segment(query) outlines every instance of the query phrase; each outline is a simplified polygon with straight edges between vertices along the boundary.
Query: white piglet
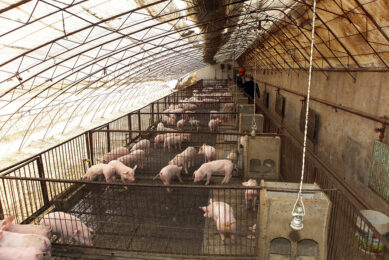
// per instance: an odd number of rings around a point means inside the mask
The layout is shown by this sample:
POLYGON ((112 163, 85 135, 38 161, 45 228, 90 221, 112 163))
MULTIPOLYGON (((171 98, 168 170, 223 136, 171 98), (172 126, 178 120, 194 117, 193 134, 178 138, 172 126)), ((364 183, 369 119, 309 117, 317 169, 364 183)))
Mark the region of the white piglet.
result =
POLYGON ((237 169, 237 165, 239 158, 239 152, 235 149, 233 149, 233 151, 232 149, 227 157, 227 159, 231 160, 234 166, 234 169, 237 169))
POLYGON ((130 151, 132 152, 136 150, 144 150, 148 155, 150 152, 150 141, 146 139, 143 139, 138 142, 132 147, 130 151))
POLYGON ((177 129, 179 130, 183 130, 184 125, 186 120, 182 119, 178 121, 177 124, 177 129))
POLYGON ((21 251, 25 251, 27 247, 28 248, 34 248, 39 251, 43 253, 43 259, 51 259, 51 242, 47 237, 39 235, 33 234, 23 234, 5 231, 0 230, 0 248, 7 248, 5 247, 17 248, 21 251))
POLYGON ((163 123, 161 121, 159 124, 158 122, 157 129, 155 130, 160 131, 164 131, 165 128, 163 123))
POLYGON ((49 227, 44 227, 40 225, 26 224, 17 224, 11 223, 15 220, 15 216, 10 216, 0 221, 0 227, 2 230, 16 233, 27 234, 34 234, 44 236, 48 238, 51 238, 51 231, 49 227))
POLYGON ((232 242, 234 242, 236 234, 236 221, 232 207, 228 204, 224 202, 218 201, 214 201, 210 199, 208 206, 200 207, 204 213, 204 217, 212 218, 216 223, 216 227, 221 237, 223 244, 225 241, 226 235, 230 235, 232 242))
POLYGON ((46 214, 41 220, 40 225, 51 227, 52 233, 62 238, 63 243, 64 242, 71 238, 80 244, 88 246, 93 246, 91 238, 91 233, 95 233, 92 229, 87 227, 81 220, 74 216, 64 212, 54 212, 46 214))
POLYGON ((225 159, 221 160, 217 160, 205 163, 200 166, 200 168, 193 173, 194 177, 194 181, 195 183, 200 181, 204 179, 205 175, 207 178, 205 185, 209 185, 211 178, 212 174, 215 173, 224 173, 225 175, 224 179, 222 180, 221 184, 227 184, 231 178, 232 176, 233 167, 233 163, 229 160, 228 159, 225 159))
POLYGON ((135 150, 129 154, 121 157, 117 159, 117 160, 126 165, 129 166, 137 164, 139 164, 140 168, 143 169, 144 165, 145 152, 142 150, 135 150))
POLYGON ((12 247, 2 247, 4 246, 0 247, 0 259, 3 260, 43 260, 43 254, 41 251, 34 247, 28 247, 21 249, 22 248, 12 247))
POLYGON ((207 162, 211 161, 216 159, 216 149, 213 147, 209 145, 203 144, 199 149, 198 155, 199 154, 203 154, 204 156, 204 161, 207 162))
POLYGON ((185 173, 188 174, 188 168, 194 166, 194 161, 196 154, 196 150, 195 148, 190 146, 191 147, 186 148, 182 153, 176 155, 168 164, 171 165, 183 166, 185 170, 185 173))
POLYGON ((132 182, 136 181, 135 180, 135 171, 137 167, 137 165, 136 164, 134 168, 131 168, 127 166, 118 160, 114 160, 110 162, 109 161, 109 165, 113 167, 115 170, 120 176, 123 183, 132 182))
POLYGON ((130 151, 125 147, 120 147, 115 149, 114 149, 111 151, 105 154, 104 154, 103 158, 97 159, 98 162, 102 163, 107 164, 109 161, 114 160, 129 153, 130 151))
POLYGON ((191 130, 195 128, 196 128, 197 131, 199 131, 200 123, 200 121, 196 119, 190 118, 192 119, 188 119, 190 120, 188 121, 191 127, 191 130))
POLYGON ((215 119, 211 119, 208 124, 208 126, 211 132, 214 132, 218 130, 218 127, 221 122, 219 118, 215 119))
MULTIPOLYGON (((183 181, 181 175, 182 167, 180 167, 176 165, 168 165, 161 169, 161 171, 155 176, 153 180, 154 180, 159 176, 162 181, 164 185, 169 185, 174 177, 177 177, 182 184, 183 181)), ((167 191, 170 192, 173 190, 167 187, 167 191)))
POLYGON ((178 135, 168 136, 166 137, 164 141, 164 151, 165 153, 167 147, 169 152, 170 152, 172 146, 173 147, 176 149, 182 150, 181 145, 184 140, 189 141, 191 137, 191 135, 189 134, 176 134, 178 135))
POLYGON ((98 165, 94 165, 89 168, 83 178, 84 179, 92 181, 96 180, 99 176, 104 175, 105 179, 107 183, 111 183, 114 182, 115 178, 115 170, 111 165, 105 164, 96 164, 98 165))
MULTIPOLYGON (((246 189, 245 193, 245 197, 246 209, 250 208, 248 207, 250 199, 252 202, 252 208, 255 212, 256 205, 256 201, 258 196, 258 191, 253 189, 246 189)), ((256 180, 254 179, 250 179, 247 181, 242 183, 243 186, 249 187, 254 186, 258 186, 258 184, 256 180)))

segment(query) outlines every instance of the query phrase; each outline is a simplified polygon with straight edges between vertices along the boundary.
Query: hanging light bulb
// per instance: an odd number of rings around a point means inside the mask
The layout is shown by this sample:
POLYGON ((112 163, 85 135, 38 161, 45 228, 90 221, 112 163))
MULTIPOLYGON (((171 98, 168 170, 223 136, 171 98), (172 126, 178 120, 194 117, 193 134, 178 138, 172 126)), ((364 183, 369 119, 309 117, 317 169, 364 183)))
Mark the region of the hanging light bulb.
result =
POLYGON ((250 135, 251 133, 251 136, 255 137, 256 136, 256 132, 257 128, 256 125, 252 125, 252 129, 250 135))
POLYGON ((290 226, 293 230, 298 231, 302 229, 303 229, 303 223, 302 223, 305 213, 302 207, 298 206, 300 207, 297 207, 295 212, 292 212, 292 216, 293 216, 292 220, 290 224, 290 226))

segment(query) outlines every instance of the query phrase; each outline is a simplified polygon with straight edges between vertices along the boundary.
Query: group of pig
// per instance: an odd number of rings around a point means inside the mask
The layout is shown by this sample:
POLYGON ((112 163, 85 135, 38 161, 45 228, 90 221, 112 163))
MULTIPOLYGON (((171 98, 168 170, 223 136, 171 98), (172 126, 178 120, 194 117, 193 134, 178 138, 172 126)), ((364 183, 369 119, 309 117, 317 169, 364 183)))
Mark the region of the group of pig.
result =
POLYGON ((13 216, 8 217, 0 222, 0 260, 36 260, 51 259, 51 244, 50 239, 52 234, 54 234, 62 239, 63 242, 72 239, 82 245, 92 246, 91 235, 94 231, 86 226, 80 219, 67 213, 61 212, 53 212, 45 215, 40 221, 40 225, 28 224, 16 224, 12 223, 15 217, 13 216))
POLYGON ((105 154, 102 158, 96 160, 100 162, 100 163, 92 166, 89 168, 83 178, 83 179, 92 181, 97 180, 103 175, 107 183, 112 183, 119 177, 123 183, 134 182, 135 180, 135 171, 139 165, 142 170, 144 166, 144 161, 145 155, 150 153, 150 140, 144 139, 138 142, 130 149, 124 147, 120 147, 115 149, 110 152, 105 154), (130 166, 134 164, 133 168, 130 166))
MULTIPOLYGON (((200 125, 200 120, 194 118, 193 114, 196 109, 201 107, 206 103, 216 103, 219 101, 216 99, 204 98, 204 96, 208 96, 211 94, 199 94, 195 93, 192 97, 179 100, 179 104, 170 104, 168 108, 162 112, 167 113, 161 117, 161 122, 156 129, 159 131, 175 131, 175 129, 164 127, 164 124, 172 126, 176 125, 178 130, 183 130, 185 123, 188 123, 192 129, 196 129, 198 132, 200 125), (177 115, 181 114, 181 119, 177 121, 177 115), (192 103, 196 101, 196 104, 192 103)), ((210 131, 213 132, 217 131, 219 125, 223 122, 227 120, 227 114, 220 114, 220 112, 213 109, 210 113, 210 119, 208 125, 210 131)), ((234 107, 233 103, 224 103, 221 112, 233 112, 234 107)), ((227 95, 231 95, 228 93, 224 93, 222 96, 227 95)), ((218 94, 214 96, 220 96, 220 94, 218 94)))
MULTIPOLYGON (((236 149, 232 150, 227 159, 216 160, 216 149, 210 145, 204 144, 199 147, 199 151, 197 152, 196 148, 191 146, 187 147, 184 151, 174 156, 174 158, 168 162, 167 166, 163 167, 160 171, 154 178, 155 179, 159 176, 164 185, 168 185, 171 183, 172 179, 176 177, 182 184, 181 172, 183 168, 186 174, 189 174, 188 169, 195 165, 195 158, 196 154, 204 155, 204 162, 193 174, 195 183, 203 180, 206 175, 207 179, 205 185, 209 184, 213 173, 223 173, 225 176, 221 184, 227 184, 232 176, 232 172, 236 167, 239 155, 236 149)), ((169 193, 172 190, 168 188, 169 193)))
MULTIPOLYGON (((201 181, 206 177, 206 181, 205 185, 209 185, 213 173, 221 173, 225 176, 221 183, 226 184, 229 182, 232 176, 232 172, 235 168, 237 171, 237 165, 241 148, 247 143, 248 136, 246 135, 238 139, 238 145, 237 149, 232 149, 226 159, 216 160, 216 149, 212 146, 205 144, 199 147, 198 155, 204 155, 204 163, 195 171, 193 173, 195 183, 201 181)), ((182 184, 181 172, 183 168, 186 174, 188 174, 188 168, 194 166, 194 159, 197 153, 196 148, 190 146, 183 151, 184 152, 178 154, 170 161, 169 161, 167 166, 163 167, 159 173, 153 178, 155 179, 159 176, 165 186, 171 183, 172 179, 176 177, 182 184)), ((167 190, 171 192, 171 189, 167 190)))

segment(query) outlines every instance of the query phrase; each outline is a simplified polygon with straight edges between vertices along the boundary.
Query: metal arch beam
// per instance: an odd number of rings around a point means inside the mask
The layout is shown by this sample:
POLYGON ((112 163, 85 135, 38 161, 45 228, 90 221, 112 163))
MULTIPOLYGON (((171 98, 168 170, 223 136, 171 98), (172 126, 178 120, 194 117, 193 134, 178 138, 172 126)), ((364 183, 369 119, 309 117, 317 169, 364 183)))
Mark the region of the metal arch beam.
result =
MULTIPOLYGON (((151 41, 155 39, 151 39, 150 41, 151 41)), ((91 64, 87 65, 90 66, 90 65, 91 64)), ((112 55, 111 53, 110 55, 112 55)), ((164 37, 165 37, 165 36, 164 35, 164 37)))
MULTIPOLYGON (((32 120, 29 126, 26 131, 21 143, 20 147, 22 147, 24 141, 29 131, 32 126, 32 124, 36 118, 37 118, 40 113, 39 113, 35 116, 34 120, 32 120)), ((7 119, 1 127, 0 129, 2 129, 8 121, 12 118, 15 113, 21 109, 24 105, 23 105, 11 116, 7 119)), ((61 95, 61 94, 54 99, 49 102, 51 103, 57 98, 61 95)), ((134 62, 136 63, 142 60, 138 60, 134 62)), ((73 85, 73 84, 69 87, 67 88, 71 88, 73 85)), ((41 111, 45 109, 45 107, 41 109, 41 111)), ((96 82, 102 78, 99 78, 99 79, 94 82, 96 82)), ((189 43, 184 44, 187 45, 191 43, 189 43)), ((99 69, 100 72, 103 69, 99 69)), ((36 96, 40 94, 38 92, 38 94, 36 96)), ((116 61, 114 64, 117 63, 116 61)), ((94 83, 93 81, 92 85, 94 83)), ((112 63, 111 66, 113 65, 112 63)), ((180 38, 179 40, 181 40, 180 38)), ((112 71, 111 73, 113 73, 112 71)))
MULTIPOLYGON (((123 94, 121 98, 125 99, 129 95, 134 93, 130 92, 135 89, 134 88, 131 88, 127 90, 130 91, 127 95, 123 94)), ((94 100, 88 107, 85 112, 86 115, 87 113, 88 110, 89 112, 89 108, 94 102, 98 102, 98 100, 94 100)), ((73 113, 78 109, 76 108, 75 108, 72 113, 69 117, 69 118, 68 122, 72 117, 73 113)), ((120 99, 115 102, 115 107, 121 102, 120 99)), ((141 84, 140 83, 135 83, 134 87, 135 86, 141 84)), ((65 130, 66 126, 65 126, 63 131, 65 130)), ((111 93, 107 93, 108 95, 111 93)), ((109 106, 106 107, 106 108, 107 109, 109 106)), ((103 115, 105 113, 104 111, 103 115)), ((145 69, 144 67, 143 69, 145 69)), ((121 110, 121 107, 120 108, 121 110)), ((81 120, 82 122, 82 119, 81 120)))
POLYGON ((340 5, 335 1, 334 1, 335 3, 338 7, 343 13, 346 17, 345 19, 346 19, 352 24, 355 29, 364 40, 368 46, 372 49, 374 53, 379 59, 386 67, 388 70, 389 68, 389 64, 386 63, 386 62, 381 56, 375 49, 361 32, 358 27, 354 24, 348 15, 340 5))
POLYGON ((79 29, 66 34, 62 36, 52 40, 33 48, 26 52, 11 59, 4 63, 0 64, 0 68, 1 67, 19 58, 28 54, 45 46, 56 42, 67 37, 83 31, 95 26, 120 17, 127 14, 133 13, 140 10, 159 4, 171 0, 160 0, 153 3, 145 5, 141 7, 138 7, 120 14, 112 16, 108 18, 98 21, 100 22, 93 23, 89 25, 79 29))
MULTIPOLYGON (((24 81, 23 81, 18 85, 13 88, 10 89, 1 96, 3 96, 13 90, 27 81, 32 79, 32 78, 37 76, 46 71, 67 61, 82 54, 83 53, 87 52, 96 48, 112 42, 127 36, 122 36, 117 38, 116 38, 103 43, 92 47, 74 55, 67 58, 49 67, 48 67, 32 76, 24 81)), ((176 30, 176 31, 166 35, 161 36, 159 35, 155 35, 157 36, 155 39, 149 40, 150 42, 159 38, 166 37, 169 35, 175 34, 175 33, 187 30, 197 26, 198 24, 192 26, 183 28, 180 30, 176 30)), ((150 27, 154 27, 163 24, 168 23, 172 21, 178 19, 180 19, 184 16, 180 17, 179 17, 162 22, 154 25, 143 28, 132 33, 136 33, 141 31, 146 30, 150 27)), ((115 54, 109 53, 105 55, 110 56, 115 54)), ((57 77, 60 75, 66 74, 68 72, 64 72, 64 73, 58 75, 57 77)), ((135 47, 139 46, 138 44, 131 47, 135 47)), ((33 67, 35 67, 34 66, 27 68, 29 69, 33 67)), ((70 71, 73 69, 68 69, 70 71)), ((116 51, 115 49, 113 52, 116 51)), ((73 68, 74 71, 74 66, 73 68)))
MULTIPOLYGON (((102 60, 110 57, 111 56, 117 54, 115 53, 109 53, 105 55, 107 57, 105 58, 100 57, 99 60, 96 60, 92 63, 83 67, 83 69, 88 67, 102 60)), ((126 48, 125 50, 134 48, 142 44, 144 44, 144 42, 137 44, 126 48)), ((39 74, 38 74, 33 75, 36 76, 43 72, 48 70, 58 65, 59 64, 57 64, 47 68, 43 71, 39 72, 39 74)), ((153 41, 159 38, 166 37, 166 35, 162 36, 159 36, 155 38, 149 40, 149 41, 153 41)), ((66 61, 78 55, 78 54, 63 60, 66 61)), ((65 72, 57 76, 66 74, 68 71, 65 72)), ((173 32, 168 35, 176 34, 175 33, 177 32, 173 32)), ((75 69, 73 68, 68 70, 71 71, 75 69)), ((95 48, 93 48, 86 50, 88 51, 95 48)), ((30 78, 25 81, 32 79, 33 77, 30 78)), ((183 39, 181 39, 176 40, 179 41, 183 39)), ((6 95, 9 91, 5 93, 6 95)), ((43 82, 41 85, 44 84, 43 82)), ((36 86, 39 87, 40 85, 36 86)), ((75 73, 70 74, 71 75, 75 73)), ((10 92, 12 90, 11 88, 10 92)), ((104 44, 106 44, 105 42, 104 44)), ((100 46, 102 46, 101 44, 100 46)), ((163 44, 162 46, 164 46, 163 44)), ((160 45, 159 47, 161 47, 160 45)), ((80 71, 79 69, 78 71, 80 71)), ((69 76, 68 74, 67 76, 69 76)), ((52 85, 54 85, 53 83, 52 85)))
POLYGON ((273 65, 269 63, 262 53, 261 53, 255 48, 253 49, 252 49, 250 53, 251 53, 254 60, 260 60, 264 66, 264 68, 269 67, 271 68, 272 66, 273 65))
POLYGON ((105 44, 105 43, 104 42, 104 44, 105 44))
POLYGON ((384 38, 389 42, 389 37, 382 29, 378 24, 374 18, 364 7, 358 0, 354 0, 355 2, 358 6, 365 14, 371 21, 375 26, 384 38))
MULTIPOLYGON (((300 32, 300 34, 304 35, 305 39, 306 38, 309 42, 310 40, 303 31, 300 26, 298 26, 292 17, 287 14, 284 12, 283 12, 285 16, 289 18, 290 20, 300 32)), ((332 66, 328 61, 324 55, 317 49, 316 45, 314 45, 315 50, 319 53, 321 57, 325 60, 328 65, 332 68, 332 66)), ((290 34, 292 37, 292 33, 291 33, 286 25, 280 26, 276 26, 282 30, 282 28, 285 28, 290 34)), ((299 41, 296 41, 304 51, 306 51, 309 58, 310 55, 301 44, 299 41)), ((298 17, 303 17, 304 14, 300 14, 300 13, 296 11, 300 16, 298 17)), ((319 69, 320 67, 313 59, 313 61, 319 69)), ((306 57, 306 58, 308 61, 310 60, 306 57)), ((301 52, 300 50, 300 54, 302 54, 301 52)), ((323 73, 327 76, 324 72, 323 73)))
POLYGON ((18 7, 27 3, 33 0, 22 0, 18 2, 10 5, 9 6, 4 8, 0 10, 0 14, 4 12, 8 11, 14 8, 18 7))
MULTIPOLYGON (((329 66, 331 68, 333 68, 332 64, 329 62, 325 56, 326 55, 323 55, 319 49, 318 49, 316 44, 313 45, 315 49, 326 62, 329 66)), ((296 26, 299 30, 302 35, 304 35, 304 36, 308 41, 312 41, 311 40, 303 31, 300 27, 296 25, 296 26)), ((315 32, 315 35, 317 35, 317 32, 315 32)), ((297 11, 296 11, 297 13, 299 12, 297 11)), ((288 17, 289 19, 291 18, 289 17, 288 17)), ((301 15, 303 15, 302 13, 301 15)))
POLYGON ((289 41, 300 54, 308 63, 309 61, 309 59, 304 55, 306 54, 303 54, 299 47, 297 47, 290 37, 283 31, 283 28, 286 28, 284 27, 282 28, 277 25, 276 25, 278 29, 278 31, 282 33, 286 39, 290 40, 289 41))
POLYGON ((267 67, 266 63, 264 63, 262 55, 255 55, 255 53, 251 52, 249 53, 251 53, 253 58, 249 62, 253 63, 254 60, 254 65, 256 61, 258 66, 258 61, 261 65, 262 63, 262 65, 265 70, 268 66, 267 67))
MULTIPOLYGON (((273 22, 273 26, 275 26, 277 27, 279 31, 281 31, 284 35, 292 44, 306 60, 307 61, 309 61, 307 57, 300 51, 300 48, 296 47, 294 43, 291 40, 283 31, 279 24, 277 22, 273 22)), ((288 14, 282 10, 277 10, 279 11, 292 22, 290 23, 286 23, 289 25, 293 25, 297 27, 302 34, 301 29, 294 21, 295 20, 291 18, 289 14, 288 14)), ((285 23, 285 19, 281 21, 284 23, 285 23)), ((284 25, 283 28, 286 28, 286 25, 284 25)), ((268 30, 267 32, 268 34, 270 30, 268 30)), ((301 18, 301 14, 299 14, 300 16, 301 18)), ((302 49, 304 49, 303 47, 302 49)), ((323 56, 322 54, 321 56, 323 56)))
MULTIPOLYGON (((154 71, 158 72, 158 70, 162 70, 166 68, 158 65, 160 64, 154 63, 148 67, 143 67, 136 72, 135 75, 142 75, 142 71, 145 71, 152 68, 154 69, 153 66, 159 66, 154 71)), ((178 60, 178 62, 175 62, 173 67, 184 64, 187 64, 187 60, 183 59, 185 60, 178 60)), ((167 59, 169 59, 172 57, 168 57, 164 60, 158 62, 163 62, 167 59)), ((117 102, 112 109, 114 109, 118 104, 117 102)), ((192 66, 192 64, 188 65, 191 66, 192 66)), ((127 73, 127 71, 123 73, 127 73)), ((112 90, 111 93, 113 92, 112 90)), ((103 115, 105 112, 104 110, 104 112, 103 115)), ((200 56, 199 58, 201 58, 200 56)))
POLYGON ((267 60, 269 65, 270 63, 272 67, 280 72, 282 71, 273 63, 273 62, 265 53, 265 51, 261 48, 255 48, 254 51, 260 53, 258 54, 262 53, 262 54, 265 59, 266 62, 267 60))
MULTIPOLYGON (((133 74, 138 75, 136 74, 140 72, 140 71, 145 69, 143 66, 142 68, 138 70, 139 71, 133 74)), ((100 103, 96 110, 96 111, 99 110, 100 107, 102 103, 100 103)), ((126 74, 128 72, 126 71, 122 74, 126 74)), ((95 116, 91 117, 94 118, 94 117, 95 116)), ((184 62, 186 61, 185 59, 184 62)), ((112 90, 111 93, 113 92, 112 90)))
MULTIPOLYGON (((89 107, 85 110, 88 111, 90 110, 90 106, 92 106, 93 102, 88 106, 89 107)), ((74 109, 71 116, 68 118, 70 119, 76 110, 77 109, 74 109)), ((126 71, 121 74, 125 74, 128 72, 126 71)), ((135 86, 139 84, 141 83, 135 83, 135 86)), ((108 95, 112 93, 111 91, 111 93, 107 93, 108 95)), ((117 76, 115 77, 117 77, 121 76, 119 75, 117 76)), ((91 118, 93 119, 95 115, 91 118)), ((88 112, 83 113, 85 114, 88 112)), ((116 101, 119 102, 121 101, 116 101)), ((83 118, 85 115, 82 117, 83 118)), ((133 91, 133 88, 132 89, 133 91)), ((97 100, 96 101, 97 103, 97 100)), ((99 106, 100 108, 100 105, 99 106)))
POLYGON ((265 47, 260 49, 263 50, 265 50, 268 54, 269 52, 270 57, 276 61, 276 63, 281 67, 279 68, 283 70, 285 69, 282 65, 278 60, 278 59, 275 58, 274 55, 272 55, 269 49, 270 48, 268 48, 264 45, 266 44, 270 46, 270 47, 274 49, 272 45, 271 46, 270 41, 266 40, 265 44, 262 45, 265 47))
MULTIPOLYGON (((89 26, 87 26, 73 32, 67 34, 67 36, 75 34, 84 30, 86 30, 92 27, 92 29, 100 24, 116 18, 122 16, 132 13, 144 8, 147 8, 155 4, 157 4, 170 0, 165 0, 163 1, 159 1, 149 5, 134 9, 118 15, 113 16, 96 23, 93 23, 89 26)), ((0 67, 14 60, 24 56, 31 52, 47 45, 53 44, 62 39, 66 40, 66 36, 62 36, 55 39, 51 41, 47 42, 22 54, 7 61, 0 65, 0 67)), ((149 27, 153 27, 157 26, 161 24, 168 23, 174 20, 183 18, 194 15, 197 13, 192 13, 182 16, 158 23, 149 27)), ((127 27, 123 28, 123 30, 137 25, 146 22, 154 20, 154 17, 144 21, 131 25, 127 27)), ((174 11, 170 13, 165 14, 159 17, 163 17, 182 11, 180 10, 178 11, 174 11)), ((238 14, 233 16, 229 16, 220 20, 227 19, 233 17, 237 17, 246 14, 238 14)), ((100 38, 104 37, 113 33, 114 32, 110 32, 92 40, 93 41, 100 38)), ((86 43, 85 41, 78 46, 76 48, 86 43)), ((192 7, 185 9, 185 10, 194 9, 192 7)), ((80 52, 83 53, 90 50, 90 49, 80 52)), ((112 41, 104 42, 103 45, 110 42, 112 41)), ((67 51, 60 53, 60 55, 67 52, 67 51)), ((107 27, 103 29, 108 30, 107 27)), ((118 37, 113 40, 119 39, 118 37)), ((56 56, 50 57, 55 58, 56 56)), ((94 47, 99 47, 99 45, 94 47)), ((148 27, 143 28, 147 29, 148 27)), ((28 69, 33 68, 29 67, 28 69)))
MULTIPOLYGON (((63 8, 55 7, 59 9, 58 10, 45 15, 41 17, 37 18, 30 22, 30 21, 20 26, 13 29, 2 34, 0 34, 0 38, 5 36, 24 27, 39 21, 45 18, 55 14, 69 8, 73 7, 89 0, 80 0, 79 2, 72 4, 66 6, 66 7, 63 8)), ((33 0, 28 0, 31 1, 33 0)), ((1 10, 0 13, 1 15, 1 10)))
POLYGON ((291 57, 293 61, 297 64, 300 69, 304 70, 304 69, 301 65, 295 58, 293 55, 289 54, 284 44, 280 41, 278 41, 278 37, 277 39, 273 34, 269 33, 267 34, 269 35, 275 40, 276 40, 283 49, 285 52, 286 53, 291 57))
MULTIPOLYGON (((120 39, 120 37, 116 38, 111 41, 108 41, 89 49, 85 50, 84 51, 72 56, 65 60, 65 61, 78 55, 80 55, 85 52, 90 51, 91 49, 99 47, 105 44, 107 44, 118 39, 120 39)), ((50 59, 54 58, 67 52, 68 51, 63 51, 65 52, 60 53, 57 55, 50 57, 50 59)), ((37 66, 46 61, 45 59, 44 61, 40 62, 38 64, 34 65, 37 66)), ((85 39, 84 42, 82 44, 78 43, 80 45, 75 48, 82 46, 84 43, 85 45, 85 39)), ((24 70, 27 70, 33 68, 34 66, 32 66, 28 68, 24 70)), ((234 16, 246 15, 245 12, 244 14, 239 14, 234 16)), ((64 62, 64 61, 62 61, 58 63, 55 64, 58 65, 64 62)), ((163 23, 168 23, 172 20, 168 20, 163 23)), ((187 28, 183 28, 183 30, 185 30, 192 27, 185 27, 187 28)), ((124 29, 128 28, 135 25, 133 25, 123 28, 124 29)), ((110 33, 100 36, 103 37, 110 34, 110 33)), ((191 14, 185 15, 187 16, 194 15, 195 13, 191 14)), ((180 17, 179 17, 176 19, 180 19, 184 17, 182 16, 180 17)), ((159 24, 151 26, 152 27, 158 26, 160 23, 159 24)), ((164 15, 168 15, 174 13, 176 12, 174 12, 167 14, 164 15)), ((152 19, 148 19, 150 20, 145 20, 147 21, 154 20, 152 19)), ((18 73, 22 73, 25 71, 21 71, 18 73)), ((52 67, 50 67, 46 69, 50 69, 52 67)), ((13 77, 12 75, 11 77, 7 79, 9 79, 13 77)), ((22 84, 26 82, 21 82, 22 84)), ((51 43, 52 45, 55 43, 51 43)), ((30 76, 30 78, 28 80, 32 78, 30 76)), ((15 87, 15 88, 19 86, 19 85, 15 87)), ((147 29, 147 26, 146 28, 143 29, 147 29)), ((99 39, 100 37, 96 38, 99 39)), ((43 71, 39 72, 42 73, 43 71)), ((92 40, 97 40, 95 39, 94 39, 92 40)), ((89 40, 88 44, 90 42, 89 40)))
MULTIPOLYGON (((68 121, 70 121, 71 118, 78 107, 78 105, 73 111, 70 116, 68 121)), ((125 71, 120 75, 116 76, 114 79, 122 75, 127 73, 127 71, 125 71)), ((105 94, 105 95, 109 95, 112 94, 112 93, 115 89, 110 92, 105 94)), ((54 106, 54 107, 62 104, 60 103, 62 102, 59 103, 55 105, 54 106)), ((86 94, 84 95, 89 95, 92 93, 90 92, 86 94)), ((26 136, 29 131, 29 129, 28 129, 25 135, 26 136)), ((46 108, 42 108, 40 113, 45 109, 46 108)), ((166 54, 169 55, 171 55, 171 53, 166 54)), ((31 121, 30 128, 32 124, 32 123, 31 121)), ((39 115, 39 112, 36 117, 35 118, 39 115)), ((67 125, 66 123, 65 127, 65 129, 67 125)), ((97 88, 94 91, 95 91, 99 88, 97 88)), ((53 101, 54 101, 53 99, 50 103, 53 101)), ((116 71, 111 72, 113 73, 116 71)), ((30 130, 32 131, 35 129, 30 130)), ((119 85, 118 89, 120 87, 119 85)), ((35 121, 35 120, 36 119, 32 120, 35 121)), ((135 61, 138 62, 140 61, 135 61)), ((93 91, 91 92, 93 93, 93 91)))
MULTIPOLYGON (((80 105, 89 102, 88 99, 97 98, 95 97, 105 96, 105 94, 97 94, 99 95, 89 96, 86 98, 84 98, 69 102, 66 102, 60 103, 59 106, 62 104, 63 105, 61 108, 57 109, 57 111, 50 121, 49 125, 46 128, 45 134, 44 135, 42 139, 44 140, 50 130, 54 125, 53 123, 59 121, 60 118, 71 108, 75 108, 76 111, 80 105), (53 120, 58 116, 56 115, 59 115, 57 120, 53 120), (66 105, 66 109, 64 109, 65 107, 66 105), (62 114, 59 113, 63 112, 62 113, 62 114), (76 105, 75 107, 73 106, 76 105), (70 102, 70 106, 69 104, 70 102)), ((64 129, 67 127, 68 121, 65 125, 64 129)), ((64 131, 62 131, 62 134, 64 134, 64 131)), ((57 106, 58 105, 54 105, 53 107, 57 106)))
MULTIPOLYGON (((316 16, 320 21, 333 36, 336 40, 342 47, 346 52, 348 55, 359 68, 361 68, 360 64, 358 62, 355 58, 346 47, 340 40, 335 33, 322 19, 318 11, 316 12, 316 16)), ((309 7, 310 7, 310 5, 306 3, 306 0, 302 0, 305 5, 309 7)), ((339 17, 344 17, 341 15, 339 15, 339 17)))
POLYGON ((293 68, 291 66, 278 51, 277 48, 270 44, 270 41, 269 40, 267 41, 268 43, 274 50, 277 54, 284 62, 289 68, 289 69, 293 68))

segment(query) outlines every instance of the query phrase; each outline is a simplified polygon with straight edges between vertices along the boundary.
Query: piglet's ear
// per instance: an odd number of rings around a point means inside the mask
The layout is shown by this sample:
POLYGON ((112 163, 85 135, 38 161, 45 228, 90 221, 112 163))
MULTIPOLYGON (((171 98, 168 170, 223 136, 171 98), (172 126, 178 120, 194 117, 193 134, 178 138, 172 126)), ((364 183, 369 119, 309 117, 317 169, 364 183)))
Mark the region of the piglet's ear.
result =
POLYGON ((91 232, 93 235, 95 232, 92 228, 88 228, 89 232, 91 232))
POLYGON ((211 204, 213 203, 213 199, 211 198, 209 201, 210 205, 211 204))
POLYGON ((242 182, 243 187, 244 186, 248 186, 248 182, 242 182))
POLYGON ((134 166, 133 171, 135 171, 137 167, 137 165, 135 165, 135 168, 134 166))
POLYGON ((3 220, 2 224, 1 225, 1 229, 4 230, 8 230, 11 223, 14 219, 14 216, 11 216, 3 220))

